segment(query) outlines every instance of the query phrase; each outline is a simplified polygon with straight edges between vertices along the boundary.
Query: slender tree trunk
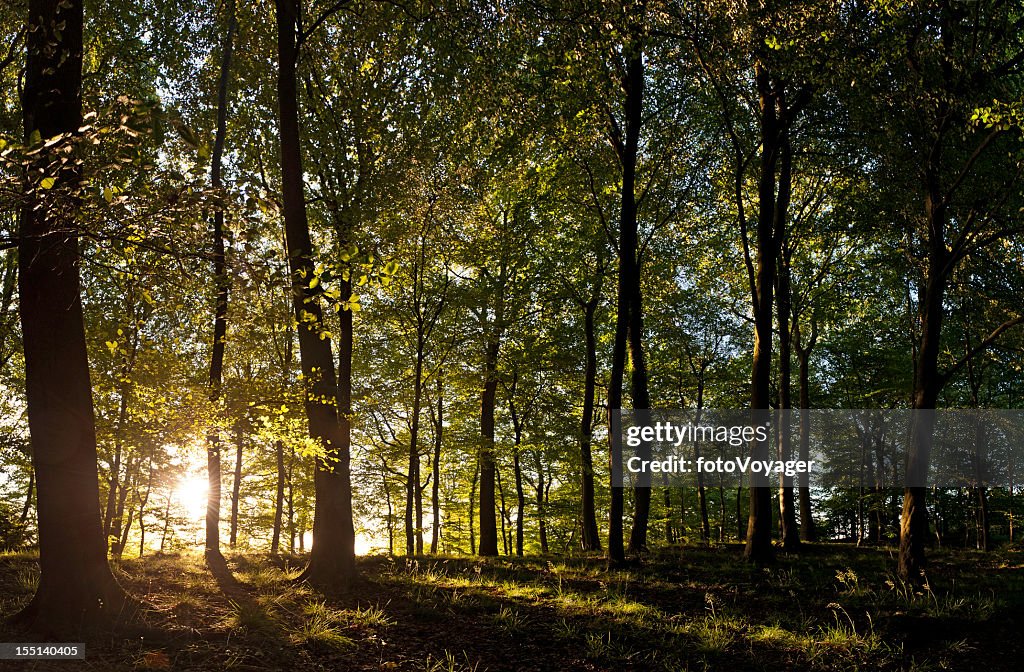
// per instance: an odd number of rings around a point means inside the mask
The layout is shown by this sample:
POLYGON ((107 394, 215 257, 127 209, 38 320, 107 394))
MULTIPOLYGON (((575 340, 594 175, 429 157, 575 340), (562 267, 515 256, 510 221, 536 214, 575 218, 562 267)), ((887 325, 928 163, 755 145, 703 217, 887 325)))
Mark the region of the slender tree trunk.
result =
POLYGON ((277 474, 277 482, 275 500, 275 508, 271 548, 271 554, 279 554, 284 502, 286 474, 284 459, 284 448, 283 441, 277 440, 275 443, 275 447, 277 474))
POLYGON ((513 462, 517 502, 517 515, 515 529, 515 551, 519 558, 523 556, 524 535, 525 499, 519 448, 520 444, 520 436, 517 431, 515 443, 513 449, 513 462))
MULTIPOLYGON (((285 234, 292 280, 293 306, 298 327, 299 348, 302 371, 307 385, 305 406, 311 438, 323 445, 323 455, 317 458, 314 476, 315 504, 312 547, 309 564, 301 577, 322 589, 333 592, 347 587, 355 578, 354 530, 349 465, 352 321, 351 311, 342 311, 339 348, 340 376, 336 378, 331 342, 324 332, 323 315, 317 292, 308 286, 314 270, 312 247, 303 194, 304 174, 302 164, 296 68, 299 52, 299 13, 297 0, 275 0, 277 24, 279 134, 280 138, 285 234)), ((344 282, 340 290, 346 299, 351 295, 351 286, 344 282)))
MULTIPOLYGON (((642 121, 642 101, 645 75, 642 51, 638 45, 634 45, 635 53, 631 54, 627 66, 627 101, 625 110, 627 133, 626 149, 623 154, 623 211, 622 226, 631 229, 629 235, 630 243, 628 252, 634 260, 627 275, 629 297, 629 316, 628 339, 631 370, 631 393, 634 409, 650 409, 647 366, 643 345, 643 331, 642 272, 637 239, 637 202, 635 197, 637 152, 642 121)), ((634 517, 629 540, 629 550, 633 553, 640 553, 647 550, 647 539, 651 502, 651 486, 649 474, 645 472, 634 489, 634 517)), ((650 459, 650 446, 644 441, 636 453, 643 459, 650 459)))
POLYGON ((432 535, 430 552, 435 555, 438 551, 441 525, 440 519, 441 515, 439 491, 440 471, 440 462, 443 434, 443 392, 442 373, 439 369, 436 375, 437 411, 434 426, 434 452, 432 466, 433 475, 432 488, 432 535))
MULTIPOLYGON (((79 258, 75 204, 78 196, 69 195, 61 208, 51 202, 80 187, 80 174, 72 161, 63 168, 52 152, 44 149, 33 166, 55 181, 44 200, 38 186, 21 212, 18 279, 25 373, 25 388, 37 491, 40 580, 35 596, 18 617, 35 629, 57 636, 119 617, 128 600, 109 569, 101 517, 93 404, 79 286, 79 258)), ((29 140, 36 131, 43 142, 63 134, 74 135, 82 123, 81 105, 83 4, 81 0, 29 0, 27 48, 23 96, 25 139, 29 140)))
MULTIPOLYGON (((216 289, 214 328, 209 380, 210 400, 215 403, 219 400, 221 392, 230 281, 226 271, 224 221, 224 209, 216 206, 213 221, 213 247, 214 281, 216 289)), ((222 187, 221 173, 226 134, 227 113, 233 41, 236 25, 234 1, 229 0, 227 7, 229 13, 227 31, 223 41, 220 77, 218 92, 217 123, 211 163, 211 187, 216 191, 222 187)), ((220 545, 221 465, 221 441, 218 428, 210 428, 207 439, 208 495, 207 503, 205 551, 208 556, 220 557, 220 545)))
POLYGON ((737 533, 737 541, 745 541, 745 533, 744 522, 742 518, 742 495, 743 489, 741 483, 737 487, 735 502, 737 533))
MULTIPOLYGON (((623 45, 626 56, 625 99, 625 138, 617 146, 622 172, 622 183, 620 217, 616 327, 608 397, 609 419, 609 437, 617 430, 615 415, 622 409, 622 394, 627 348, 632 356, 640 356, 640 363, 634 361, 634 384, 645 377, 642 347, 633 352, 633 345, 641 343, 642 335, 634 328, 643 321, 638 311, 634 321, 633 301, 639 294, 637 210, 635 193, 637 156, 642 119, 642 104, 645 75, 641 45, 636 41, 623 45)), ((608 559, 611 566, 622 564, 625 560, 623 531, 624 495, 623 488, 614 486, 615 479, 622 476, 622 458, 620 441, 611 440, 610 463, 612 482, 608 542, 608 559)), ((649 487, 643 495, 640 486, 636 492, 638 497, 630 543, 631 550, 641 550, 646 542, 646 514, 649 510, 649 487)), ((646 390, 633 390, 634 408, 647 408, 638 403, 637 394, 642 398, 646 390)), ((649 446, 641 446, 638 454, 649 452, 649 446)))
POLYGON ((723 544, 725 537, 725 531, 724 533, 726 514, 726 499, 724 495, 724 489, 720 475, 718 491, 719 495, 719 518, 718 541, 723 544))
MULTIPOLYGON (((114 440, 114 454, 108 477, 108 493, 103 521, 104 536, 109 540, 112 532, 111 527, 115 516, 117 497, 119 488, 123 443, 123 434, 128 407, 127 390, 128 384, 123 382, 119 386, 119 408, 114 440)), ((122 379, 126 377, 125 367, 122 367, 122 379)))
POLYGON ((415 555, 418 547, 422 553, 422 532, 418 522, 414 524, 414 510, 416 506, 416 497, 419 490, 420 476, 420 457, 418 444, 420 416, 422 400, 422 384, 424 347, 421 324, 417 336, 417 346, 416 359, 414 367, 414 396, 410 432, 410 440, 406 486, 405 526, 406 538, 406 555, 411 556, 415 555))
POLYGON ((291 451, 288 469, 287 488, 287 513, 289 540, 289 553, 295 555, 296 525, 294 505, 294 485, 293 480, 295 457, 294 447, 291 451))
MULTIPOLYGON (((671 496, 672 490, 668 485, 668 475, 663 473, 663 501, 666 512, 665 516, 664 525, 665 536, 666 542, 670 544, 675 542, 674 532, 672 522, 672 498, 671 496)), ((682 531, 679 532, 681 537, 682 531)))
MULTIPOLYGON (((780 258, 777 299, 779 340, 779 396, 780 422, 777 428, 779 459, 785 462, 792 458, 791 406, 791 342, 790 321, 791 311, 790 260, 791 252, 787 244, 783 243, 780 258)), ((783 551, 797 551, 800 547, 799 529, 796 518, 796 508, 794 498, 793 477, 780 474, 779 499, 782 543, 783 551)), ((786 178, 788 171, 788 148, 784 147, 782 160, 783 164, 782 178, 786 178)), ((787 187, 783 185, 780 190, 787 187)))
POLYGON ((474 471, 471 486, 469 504, 469 518, 470 554, 476 554, 476 543, 474 513, 474 508, 475 498, 479 473, 479 464, 474 471))
POLYGON ((113 556, 119 559, 122 557, 129 530, 131 525, 132 513, 132 507, 129 506, 129 515, 126 522, 124 516, 128 493, 132 491, 134 497, 137 497, 138 465, 136 461, 130 459, 127 466, 124 485, 120 488, 114 521, 113 520, 111 531, 112 542, 111 543, 113 556))
POLYGON ((20 524, 24 524, 27 522, 29 513, 32 507, 35 490, 35 475, 34 471, 30 469, 28 485, 26 489, 25 502, 19 520, 20 524))
POLYGON ((167 538, 170 527, 170 517, 169 513, 170 511, 171 497, 167 496, 164 515, 164 525, 159 550, 160 554, 165 552, 167 538))
POLYGON ((536 490, 536 500, 538 520, 539 538, 542 554, 547 554, 549 550, 548 545, 548 541, 546 519, 546 491, 544 471, 539 451, 535 450, 534 452, 536 467, 538 475, 536 490))
POLYGON ((495 464, 495 471, 499 505, 500 527, 503 549, 505 555, 511 555, 511 542, 509 538, 510 530, 507 530, 506 523, 509 519, 507 512, 505 496, 501 481, 500 469, 495 464))
POLYGON ((597 374, 597 345, 595 323, 595 315, 599 300, 600 282, 594 294, 585 307, 585 325, 586 359, 583 407, 581 422, 581 465, 582 489, 581 506, 582 527, 581 542, 584 551, 601 551, 596 512, 594 474, 592 446, 597 374))
MULTIPOLYGON (((240 421, 235 429, 235 461, 232 485, 231 502, 229 543, 232 548, 236 547, 237 539, 240 498, 240 488, 242 477, 243 456, 245 439, 244 425, 240 421)), ((279 533, 280 519, 276 518, 276 525, 279 533)), ((277 553, 276 547, 272 552, 277 553)), ((281 485, 279 476, 279 489, 281 485)))
POLYGON ((145 548, 145 522, 146 508, 151 493, 154 474, 152 460, 150 460, 149 467, 149 475, 147 480, 147 484, 145 492, 139 504, 139 526, 140 530, 139 557, 143 557, 145 548))
MULTIPOLYGON (((799 440, 799 459, 805 462, 809 460, 810 434, 810 414, 809 365, 810 355, 817 338, 815 324, 812 319, 811 334, 805 348, 803 343, 799 320, 795 319, 793 338, 799 361, 799 405, 800 409, 799 424, 800 429, 799 440)), ((798 475, 799 484, 800 535, 803 541, 812 542, 817 541, 817 533, 812 511, 809 483, 809 474, 805 471, 798 475)))
MULTIPOLYGON (((700 511, 702 540, 710 541, 710 527, 704 476, 702 471, 697 471, 697 483, 698 505, 700 511)), ((702 364, 699 368, 695 424, 699 425, 702 418, 704 403, 705 377, 706 367, 702 364)), ((701 458, 701 442, 700 437, 695 436, 694 443, 694 464, 701 458)))

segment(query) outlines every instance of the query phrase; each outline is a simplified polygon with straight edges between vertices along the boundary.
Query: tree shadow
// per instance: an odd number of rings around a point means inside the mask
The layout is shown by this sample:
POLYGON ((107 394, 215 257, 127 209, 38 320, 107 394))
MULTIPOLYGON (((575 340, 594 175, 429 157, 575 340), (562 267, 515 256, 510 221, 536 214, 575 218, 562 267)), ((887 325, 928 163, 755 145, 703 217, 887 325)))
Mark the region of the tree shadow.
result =
POLYGON ((233 617, 238 627, 245 628, 250 636, 257 636, 274 650, 281 651, 289 645, 289 641, 280 623, 266 606, 260 603, 241 582, 236 579, 222 553, 205 553, 206 564, 220 591, 231 606, 234 613, 233 617))

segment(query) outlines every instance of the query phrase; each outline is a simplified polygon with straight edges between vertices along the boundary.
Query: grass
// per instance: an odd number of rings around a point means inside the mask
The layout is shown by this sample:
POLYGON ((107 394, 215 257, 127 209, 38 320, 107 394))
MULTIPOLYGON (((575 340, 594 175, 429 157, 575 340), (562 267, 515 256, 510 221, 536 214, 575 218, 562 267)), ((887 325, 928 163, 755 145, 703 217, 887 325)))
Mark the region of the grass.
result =
MULTIPOLYGON (((126 588, 155 607, 154 624, 171 638, 170 643, 135 639, 90 644, 90 667, 112 671, 143 669, 197 669, 412 670, 474 672, 517 670, 849 670, 1011 670, 1023 653, 1015 618, 1024 608, 1024 558, 1013 550, 987 554, 944 551, 932 554, 927 587, 915 588, 896 579, 888 551, 821 544, 808 546, 804 553, 782 555, 771 569, 756 572, 742 562, 737 546, 675 547, 653 555, 628 571, 607 572, 601 558, 501 558, 361 559, 362 581, 344 595, 327 597, 296 581, 301 560, 285 566, 262 555, 228 555, 228 566, 239 585, 228 596, 206 568, 200 555, 176 554, 124 560, 117 565, 117 577, 126 588)), ((31 554, 4 554, 0 556, 0 610, 8 615, 27 602, 38 582, 37 558, 31 554)), ((17 641, 17 633, 0 630, 0 641, 17 641)), ((37 670, 64 669, 42 663, 37 670)))

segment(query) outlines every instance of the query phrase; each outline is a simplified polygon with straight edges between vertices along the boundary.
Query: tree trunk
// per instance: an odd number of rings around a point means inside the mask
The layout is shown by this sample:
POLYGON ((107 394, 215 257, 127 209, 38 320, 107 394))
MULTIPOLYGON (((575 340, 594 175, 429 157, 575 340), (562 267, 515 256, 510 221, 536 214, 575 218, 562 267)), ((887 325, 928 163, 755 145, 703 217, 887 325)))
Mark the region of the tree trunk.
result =
MULTIPOLYGON (((306 389, 305 407, 311 437, 322 446, 322 455, 317 456, 314 476, 315 504, 312 545, 309 564, 300 578, 330 592, 346 588, 355 578, 354 532, 349 465, 349 442, 352 324, 351 311, 342 311, 339 349, 340 377, 336 378, 330 340, 324 332, 322 309, 316 291, 308 286, 314 270, 312 247, 303 194, 304 174, 302 164, 296 68, 299 52, 299 13, 297 0, 275 0, 277 25, 279 131, 280 139, 285 235, 292 281, 293 307, 297 323, 300 358, 306 389)), ((351 297, 351 286, 343 282, 341 289, 344 298, 351 297)))
MULTIPOLYGON (((106 505, 103 520, 103 528, 105 537, 109 541, 112 531, 112 526, 116 511, 117 496, 120 483, 120 473, 123 445, 123 433, 128 406, 127 391, 128 383, 122 382, 118 387, 120 397, 119 404, 118 418, 115 430, 114 443, 114 454, 108 477, 108 489, 106 505)), ((122 366, 121 375, 122 380, 127 376, 126 366, 122 366)))
POLYGON ((498 495, 501 538, 502 540, 504 555, 511 555, 511 549, 512 545, 508 535, 512 532, 506 528, 506 523, 509 519, 507 512, 505 495, 501 480, 500 470, 495 464, 495 472, 498 495))
MULTIPOLYGON (((780 156, 780 127, 776 107, 778 95, 764 66, 758 62, 755 69, 755 80, 759 97, 761 156, 758 190, 759 205, 756 247, 756 276, 753 300, 754 325, 755 329, 752 368, 751 423, 756 426, 767 423, 770 404, 770 393, 773 327, 773 292, 776 279, 776 264, 778 257, 784 199, 788 201, 788 185, 780 178, 778 201, 775 194, 776 172, 780 156)), ((774 555, 771 543, 772 531, 772 498, 766 474, 752 473, 749 491, 749 513, 744 556, 758 567, 773 562, 774 555)), ((751 444, 752 460, 766 460, 769 456, 768 441, 755 440, 751 444)), ((788 171, 788 163, 783 161, 783 175, 788 171)), ((783 157, 788 156, 788 151, 782 151, 783 157)))
POLYGON ((539 450, 535 449, 534 453, 536 466, 538 477, 536 488, 536 499, 538 520, 539 538, 542 554, 547 554, 549 550, 548 545, 546 518, 546 492, 544 472, 539 450))
MULTIPOLYGON (((635 192, 637 156, 642 119, 643 88, 645 79, 642 48, 638 42, 623 45, 627 60, 626 75, 623 81, 625 92, 625 140, 616 145, 622 170, 622 184, 619 226, 619 243, 616 327, 608 399, 610 438, 617 429, 614 415, 622 409, 622 394, 627 348, 631 355, 640 357, 640 374, 634 373, 634 384, 645 377, 642 346, 633 352, 634 343, 640 345, 643 337, 634 327, 642 322, 639 312, 634 323, 633 301, 639 293, 637 209, 635 192)), ((608 538, 608 558, 610 566, 625 562, 623 531, 624 496, 623 488, 614 486, 615 477, 622 474, 622 458, 620 441, 611 440, 610 463, 613 484, 612 488, 608 538)), ((644 497, 641 486, 635 493, 639 496, 630 543, 631 550, 639 550, 645 545, 647 520, 639 517, 649 511, 649 487, 644 497)), ((633 389, 634 408, 638 407, 637 390, 633 389)), ((638 455, 649 451, 649 446, 641 446, 638 455)), ((641 397, 647 392, 645 387, 638 392, 641 397)), ((634 372, 638 363, 633 361, 634 372)))
POLYGON ((737 533, 737 541, 745 541, 745 533, 744 522, 742 518, 742 495, 743 489, 741 483, 737 487, 735 502, 737 533))
MULTIPOLYGON (((52 152, 44 150, 34 164, 55 181, 45 200, 40 198, 38 186, 21 212, 18 279, 24 355, 27 410, 37 487, 40 581, 35 596, 17 617, 35 630, 55 637, 120 617, 128 600, 109 569, 101 518, 93 405, 78 276, 79 254, 73 194, 61 208, 47 202, 79 189, 80 176, 72 161, 63 168, 52 152)), ((25 138, 30 140, 37 131, 42 142, 63 134, 75 135, 82 122, 81 103, 83 4, 81 0, 31 0, 28 4, 27 53, 23 94, 25 138)))
MULTIPOLYGON (((498 556, 495 491, 495 461, 494 452, 496 392, 498 383, 497 368, 500 343, 500 334, 489 334, 485 358, 485 379, 481 403, 480 487, 480 535, 479 556, 498 556)), ((488 327, 489 331, 495 327, 488 327)))
POLYGON ((35 473, 30 469, 28 485, 26 489, 25 502, 18 522, 23 525, 27 522, 30 510, 31 510, 35 492, 35 473))
MULTIPOLYGON (((629 229, 629 247, 622 254, 628 253, 632 260, 626 276, 629 295, 629 315, 628 340, 631 369, 631 395, 634 409, 650 409, 650 403, 646 362, 643 346, 643 314, 641 268, 638 246, 636 183, 637 152, 642 121, 642 101, 645 78, 642 49, 637 45, 633 45, 634 53, 630 54, 627 67, 626 106, 625 110, 627 134, 626 146, 623 155, 623 209, 622 226, 629 229)), ((640 553, 647 550, 647 539, 651 500, 650 476, 644 471, 634 489, 634 514, 629 543, 629 552, 640 553)), ((650 445, 643 441, 636 454, 643 459, 650 459, 650 445)))
POLYGON ((421 328, 417 335, 417 346, 416 359, 414 367, 414 396, 410 432, 410 443, 408 455, 408 466, 406 484, 405 530, 406 534, 406 555, 411 556, 415 555, 417 551, 422 552, 422 531, 418 522, 414 522, 414 513, 420 480, 420 457, 418 444, 420 416, 422 400, 422 385, 424 346, 421 328))
POLYGON ((908 485, 905 489, 900 529, 899 572, 901 578, 919 584, 924 582, 925 550, 929 527, 927 514, 925 481, 930 461, 930 449, 934 431, 934 410, 943 383, 938 368, 942 325, 944 314, 943 302, 946 288, 948 252, 945 244, 946 206, 939 190, 939 179, 934 168, 930 167, 926 170, 926 182, 928 189, 926 208, 929 223, 927 272, 919 299, 922 333, 915 370, 912 420, 906 466, 908 485))
POLYGON ((279 553, 283 514, 286 474, 284 460, 284 448, 283 441, 277 440, 275 444, 277 475, 277 483, 275 499, 275 508, 271 548, 271 554, 275 555, 279 553))
MULTIPOLYGON (((233 548, 237 545, 238 518, 240 501, 240 488, 242 477, 243 455, 245 435, 243 426, 241 422, 235 428, 236 449, 231 498, 230 527, 229 545, 233 548)), ((278 489, 282 487, 280 473, 284 465, 279 461, 279 478, 278 489)), ((280 506, 278 506, 278 516, 275 520, 275 525, 279 530, 280 526, 279 513, 280 506)), ((283 455, 279 451, 279 459, 283 459, 283 455)), ((271 552, 277 553, 276 549, 271 552)))
POLYGON ((436 375, 437 412, 434 424, 434 451, 432 467, 432 534, 430 551, 432 555, 437 553, 440 535, 440 501, 439 497, 440 465, 443 431, 443 392, 442 373, 439 369, 436 375))
POLYGON ((151 492, 154 475, 154 471, 152 461, 149 462, 149 475, 147 480, 147 484, 145 492, 139 504, 139 526, 140 530, 139 557, 143 557, 145 548, 145 518, 146 508, 151 492))
POLYGON ((594 471, 592 451, 593 421, 596 391, 597 367, 597 346, 595 324, 595 315, 599 299, 600 282, 594 295, 585 307, 585 328, 586 354, 584 396, 581 423, 581 465, 582 491, 581 505, 582 526, 581 543, 583 551, 601 551, 596 513, 594 471))
POLYGON ((524 553, 523 549, 524 541, 524 530, 525 496, 523 482, 519 448, 520 444, 520 436, 517 431, 515 443, 513 449, 513 462, 517 502, 517 515, 515 529, 515 551, 517 556, 522 557, 524 553))
MULTIPOLYGON (((672 522, 672 500, 671 496, 672 490, 668 485, 668 475, 663 473, 663 503, 666 510, 664 524, 665 538, 667 543, 672 544, 675 540, 672 522)), ((682 532, 680 529, 680 536, 682 536, 682 532)))
MULTIPOLYGON (((800 410, 799 459, 805 462, 809 460, 810 432, 809 364, 810 355, 817 338, 816 328, 812 317, 812 328, 810 337, 805 347, 802 341, 802 335, 798 318, 794 320, 793 339, 799 362, 799 404, 800 410)), ((809 474, 805 471, 799 474, 799 487, 800 533, 803 541, 812 542, 817 541, 817 533, 812 511, 809 483, 809 474)))
POLYGON ((470 554, 476 554, 476 541, 474 519, 474 505, 477 487, 479 472, 479 464, 474 470, 471 486, 469 501, 469 509, 468 513, 469 521, 470 549, 470 554))
POLYGON ((170 529, 170 514, 169 516, 171 501, 171 497, 167 496, 164 515, 164 524, 160 543, 159 552, 162 553, 165 551, 168 533, 170 529))
POLYGON ((294 505, 294 488, 293 477, 295 462, 295 455, 294 448, 291 448, 290 457, 288 468, 287 487, 287 494, 289 545, 289 553, 294 555, 295 551, 296 531, 296 525, 294 505))
MULTIPOLYGON (((780 258, 777 301, 779 341, 779 396, 780 422, 777 428, 779 459, 785 462, 792 458, 791 434, 791 342, 790 321, 791 311, 790 262, 791 253, 788 244, 783 243, 780 258)), ((794 497, 793 477, 780 474, 779 500, 782 543, 783 550, 791 552, 799 550, 800 542, 794 497)), ((784 146, 782 159, 783 165, 781 183, 788 173, 788 149, 784 146)), ((780 191, 788 186, 782 185, 780 191)))
MULTIPOLYGON (((214 329, 209 380, 210 400, 215 403, 220 399, 221 391, 230 280, 226 271, 225 254, 224 209, 216 206, 213 221, 213 251, 214 281, 216 289, 214 329)), ((222 187, 221 172, 226 133, 227 109, 233 41, 236 24, 234 2, 229 0, 227 7, 229 13, 227 30, 223 44, 217 108, 216 131, 211 163, 211 187, 216 191, 222 187)), ((221 442, 218 428, 210 428, 208 436, 208 498, 207 503, 205 551, 208 556, 219 557, 220 553, 221 455, 221 442)))
MULTIPOLYGON (((710 527, 706 492, 703 471, 697 471, 697 485, 698 503, 701 520, 701 534, 704 541, 710 541, 710 527)), ((699 369, 695 424, 699 425, 703 415, 705 382, 706 365, 702 364, 699 369)), ((701 459, 701 441, 699 436, 694 437, 694 465, 701 459)))

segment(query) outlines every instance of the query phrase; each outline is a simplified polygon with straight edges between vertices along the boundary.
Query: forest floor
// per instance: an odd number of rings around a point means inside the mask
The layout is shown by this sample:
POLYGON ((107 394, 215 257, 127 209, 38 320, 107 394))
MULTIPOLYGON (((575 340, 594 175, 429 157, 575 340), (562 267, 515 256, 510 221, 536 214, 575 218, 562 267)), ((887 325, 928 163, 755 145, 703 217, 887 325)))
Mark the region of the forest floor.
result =
MULTIPOLYGON (((741 561, 739 545, 673 547, 646 558, 641 566, 609 573, 599 558, 398 558, 370 557, 359 560, 362 579, 346 598, 326 599, 294 581, 302 559, 287 562, 254 555, 228 555, 227 562, 237 584, 217 583, 198 554, 157 555, 118 563, 115 571, 122 585, 157 609, 150 618, 160 626, 163 636, 88 642, 86 661, 17 663, 0 661, 0 669, 47 670, 335 670, 472 671, 583 670, 1019 670, 1024 656, 1024 552, 1009 550, 991 553, 940 550, 930 553, 929 588, 915 593, 896 578, 891 550, 820 544, 806 547, 800 555, 780 554, 773 569, 753 571, 741 561)), ((38 576, 34 557, 28 554, 0 554, 0 618, 12 613, 30 598, 38 576)), ((24 641, 24 635, 0 624, 0 641, 24 641)))

